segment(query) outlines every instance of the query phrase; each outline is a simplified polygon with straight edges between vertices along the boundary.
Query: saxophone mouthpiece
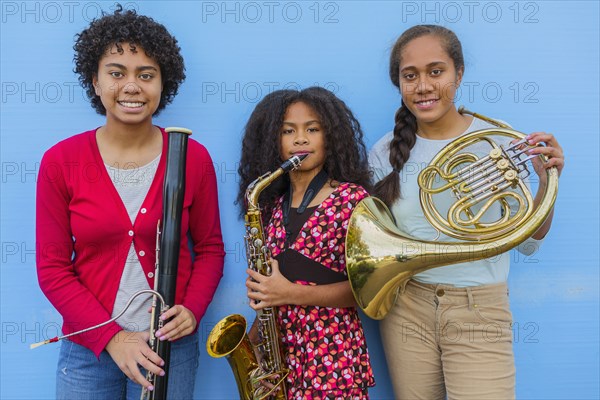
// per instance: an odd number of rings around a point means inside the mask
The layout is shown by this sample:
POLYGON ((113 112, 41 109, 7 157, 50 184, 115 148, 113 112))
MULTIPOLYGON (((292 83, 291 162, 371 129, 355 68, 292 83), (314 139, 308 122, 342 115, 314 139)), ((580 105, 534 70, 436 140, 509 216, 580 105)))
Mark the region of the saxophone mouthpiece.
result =
POLYGON ((308 152, 303 154, 295 155, 290 158, 284 162, 281 166, 285 173, 286 172, 297 169, 301 164, 304 159, 308 156, 308 152))

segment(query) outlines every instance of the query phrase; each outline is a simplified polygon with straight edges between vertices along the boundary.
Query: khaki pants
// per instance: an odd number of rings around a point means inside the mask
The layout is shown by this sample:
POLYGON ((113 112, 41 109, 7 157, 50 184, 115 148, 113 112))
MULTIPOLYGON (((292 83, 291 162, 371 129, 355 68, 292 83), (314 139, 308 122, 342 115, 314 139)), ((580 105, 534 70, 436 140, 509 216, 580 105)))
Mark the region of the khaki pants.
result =
POLYGON ((426 400, 442 400, 447 396, 448 400, 493 400, 515 399, 515 370, 512 346, 511 315, 506 284, 487 285, 468 288, 458 288, 447 285, 429 285, 410 280, 403 294, 399 295, 395 305, 380 325, 381 334, 396 399, 403 400, 421 399, 426 400))

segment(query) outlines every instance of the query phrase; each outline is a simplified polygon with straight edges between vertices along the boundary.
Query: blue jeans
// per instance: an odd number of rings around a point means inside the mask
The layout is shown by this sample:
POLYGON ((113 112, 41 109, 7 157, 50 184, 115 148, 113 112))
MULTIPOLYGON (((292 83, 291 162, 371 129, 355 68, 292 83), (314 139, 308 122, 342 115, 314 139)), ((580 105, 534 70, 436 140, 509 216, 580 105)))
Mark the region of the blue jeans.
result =
MULTIPOLYGON (((127 378, 114 362, 107 351, 102 351, 99 361, 92 351, 68 340, 64 340, 61 345, 58 363, 56 385, 56 399, 61 400, 127 400, 131 399, 140 400, 141 386, 127 378)), ((199 362, 199 346, 198 333, 185 337, 171 344, 167 398, 172 399, 191 400, 193 396, 196 374, 199 362)), ((146 371, 141 367, 141 372, 145 376, 146 371)))

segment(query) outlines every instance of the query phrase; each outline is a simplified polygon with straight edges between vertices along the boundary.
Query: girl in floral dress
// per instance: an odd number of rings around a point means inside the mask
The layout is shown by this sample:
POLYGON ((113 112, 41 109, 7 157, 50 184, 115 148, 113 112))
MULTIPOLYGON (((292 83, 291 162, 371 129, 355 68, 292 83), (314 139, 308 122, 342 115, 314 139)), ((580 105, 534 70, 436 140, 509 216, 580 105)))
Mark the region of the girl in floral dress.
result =
MULTIPOLYGON (((287 377, 287 399, 368 399, 368 389, 374 382, 366 341, 346 272, 344 253, 346 231, 350 215, 357 203, 367 195, 370 179, 362 130, 348 107, 329 90, 313 87, 301 91, 281 90, 267 95, 257 106, 246 125, 239 171, 241 177, 238 198, 243 213, 245 208, 244 193, 250 182, 267 171, 273 171, 285 160, 294 155, 308 154, 298 169, 280 178, 266 189, 259 200, 265 222, 267 242, 273 256, 272 275, 266 276, 249 269, 246 284, 251 307, 256 310, 266 307, 276 308, 284 356, 290 373, 287 377)), ((252 341, 258 340, 254 324, 249 334, 252 341)))

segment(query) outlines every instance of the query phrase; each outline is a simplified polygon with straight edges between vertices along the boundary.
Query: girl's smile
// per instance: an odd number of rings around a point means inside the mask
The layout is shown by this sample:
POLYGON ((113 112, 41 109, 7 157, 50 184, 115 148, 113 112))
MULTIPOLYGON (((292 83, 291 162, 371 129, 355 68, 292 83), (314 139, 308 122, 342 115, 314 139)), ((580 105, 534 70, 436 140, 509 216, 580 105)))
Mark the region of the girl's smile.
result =
POLYGON ((147 56, 144 50, 138 46, 133 50, 129 43, 122 43, 122 52, 119 52, 116 46, 111 47, 99 61, 98 72, 93 81, 96 93, 101 99, 102 103, 106 110, 107 124, 117 123, 122 124, 128 124, 151 123, 152 117, 160 103, 162 88, 162 83, 160 67, 155 60, 147 56))

